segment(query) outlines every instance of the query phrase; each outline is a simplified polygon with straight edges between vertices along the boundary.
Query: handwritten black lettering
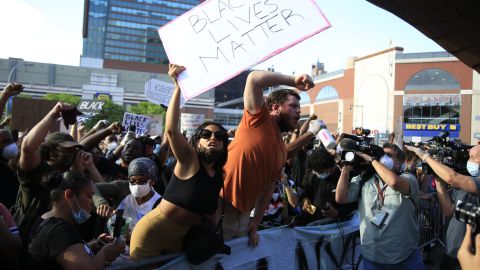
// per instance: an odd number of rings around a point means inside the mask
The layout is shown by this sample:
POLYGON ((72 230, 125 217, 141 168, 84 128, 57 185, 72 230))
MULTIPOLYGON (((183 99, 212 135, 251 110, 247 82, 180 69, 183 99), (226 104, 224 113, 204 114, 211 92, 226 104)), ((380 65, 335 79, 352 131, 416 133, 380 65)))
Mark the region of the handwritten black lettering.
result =
POLYGON ((218 3, 218 9, 220 17, 223 18, 222 13, 225 9, 226 8, 227 8, 231 11, 232 11, 234 10, 230 7, 231 6, 225 3, 221 0, 219 0, 218 3), (225 7, 221 7, 222 4, 225 7))
POLYGON ((212 21, 210 18, 210 16, 205 12, 207 11, 203 10, 202 11, 208 20, 209 23, 211 24, 221 19, 220 14, 219 15, 217 18, 212 21))
POLYGON ((228 19, 227 18, 228 23, 234 28, 238 31, 239 31, 239 28, 234 25, 236 24, 234 24, 228 19))
POLYGON ((222 50, 218 47, 216 49, 216 55, 215 57, 209 56, 199 56, 199 58, 201 61, 204 67, 206 72, 209 73, 209 72, 206 65, 205 64, 204 60, 208 60, 212 59, 219 60, 219 54, 221 54, 226 62, 229 63, 229 62, 222 50))
POLYGON ((274 8, 270 13, 270 14, 276 12, 278 9, 278 5, 274 3, 270 3, 269 4, 270 0, 265 0, 264 5, 267 6, 273 6, 274 8))
POLYGON ((247 11, 248 19, 248 20, 245 19, 238 16, 234 16, 238 19, 248 24, 252 23, 251 22, 251 15, 250 17, 251 11, 250 13, 251 7, 248 7, 248 13, 247 11))
POLYGON ((264 13, 262 10, 257 10, 257 5, 261 3, 262 2, 257 2, 253 4, 253 8, 255 17, 257 17, 259 19, 263 19, 267 17, 269 15, 259 16, 259 14, 264 13))
POLYGON ((270 25, 270 21, 279 15, 277 14, 271 17, 266 20, 266 24, 270 31, 275 32, 273 33, 279 32, 283 30, 283 28, 281 28, 276 30, 272 29, 278 25, 278 24, 274 23, 276 24, 270 25))
POLYGON ((234 59, 236 55, 235 56, 235 51, 240 48, 243 49, 244 52, 248 52, 247 51, 243 46, 243 43, 239 44, 234 41, 231 41, 232 55, 234 59))
POLYGON ((289 21, 288 20, 289 18, 299 16, 297 17, 301 17, 304 21, 305 19, 302 15, 298 14, 293 14, 293 10, 289 9, 286 9, 281 11, 281 14, 285 21, 289 26, 291 25, 289 21), (288 13, 288 15, 286 15, 284 14, 288 13))
POLYGON ((218 41, 210 30, 208 30, 209 33, 212 38, 217 44, 219 43, 230 36, 230 34, 227 35, 222 38, 221 37, 218 41))
POLYGON ((190 26, 191 25, 195 33, 197 34, 199 33, 206 27, 207 23, 206 19, 202 18, 201 18, 197 15, 193 15, 189 17, 190 26), (200 25, 197 24, 201 23, 200 24, 200 25), (193 18, 193 22, 192 20, 193 18))

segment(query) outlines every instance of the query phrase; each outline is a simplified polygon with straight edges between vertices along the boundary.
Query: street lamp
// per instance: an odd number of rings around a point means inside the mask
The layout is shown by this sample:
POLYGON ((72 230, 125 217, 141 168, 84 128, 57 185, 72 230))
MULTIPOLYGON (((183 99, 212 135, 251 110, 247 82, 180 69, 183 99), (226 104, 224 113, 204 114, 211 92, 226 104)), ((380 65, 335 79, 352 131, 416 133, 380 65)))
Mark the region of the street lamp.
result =
POLYGON ((362 109, 361 112, 361 126, 363 129, 363 107, 365 106, 361 105, 349 105, 349 110, 352 111, 354 107, 357 107, 362 109))
POLYGON ((11 68, 9 73, 7 83, 10 83, 11 81, 11 76, 12 76, 14 71, 19 67, 22 65, 27 66, 33 66, 33 64, 28 64, 22 61, 18 63, 11 68))

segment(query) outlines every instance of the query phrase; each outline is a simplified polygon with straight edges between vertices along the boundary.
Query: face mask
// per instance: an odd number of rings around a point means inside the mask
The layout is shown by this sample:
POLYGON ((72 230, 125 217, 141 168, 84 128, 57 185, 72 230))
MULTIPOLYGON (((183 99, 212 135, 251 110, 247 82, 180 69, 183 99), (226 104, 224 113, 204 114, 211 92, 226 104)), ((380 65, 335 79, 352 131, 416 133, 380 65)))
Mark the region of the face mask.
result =
POLYGON ((132 195, 137 198, 141 198, 146 196, 147 195, 148 195, 151 190, 151 188, 149 184, 147 183, 148 184, 138 185, 139 184, 135 185, 129 184, 129 188, 132 195))
POLYGON ((406 162, 403 162, 400 168, 400 172, 401 172, 405 171, 406 167, 406 162))
POLYGON ((82 208, 80 207, 77 199, 75 195, 74 196, 75 200, 77 205, 79 209, 78 211, 73 210, 73 208, 70 204, 70 206, 72 209, 73 213, 72 213, 74 221, 78 224, 81 224, 85 222, 89 219, 91 215, 86 211, 82 208))
POLYGON ((320 180, 325 180, 330 174, 330 172, 319 173, 315 171, 312 171, 314 175, 315 174, 320 180))
POLYGON ((16 143, 12 143, 4 147, 2 151, 2 155, 3 159, 8 160, 16 158, 18 154, 18 147, 16 143))
POLYGON ((392 160, 389 156, 385 155, 380 159, 380 163, 386 167, 387 168, 391 170, 392 170, 392 169, 394 165, 393 158, 392 160))
POLYGON ((471 176, 475 177, 480 176, 480 164, 468 161, 467 164, 467 169, 471 176))
POLYGON ((116 142, 112 142, 108 144, 107 147, 108 150, 114 150, 118 147, 118 143, 116 142))

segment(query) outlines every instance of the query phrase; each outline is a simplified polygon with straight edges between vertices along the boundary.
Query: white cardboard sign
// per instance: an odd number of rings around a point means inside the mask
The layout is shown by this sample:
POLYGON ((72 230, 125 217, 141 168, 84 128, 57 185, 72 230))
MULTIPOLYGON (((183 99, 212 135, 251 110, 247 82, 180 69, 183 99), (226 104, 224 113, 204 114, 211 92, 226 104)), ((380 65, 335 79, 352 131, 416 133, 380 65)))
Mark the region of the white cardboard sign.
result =
MULTIPOLYGON (((161 105, 168 107, 170 101, 173 94, 174 84, 156 79, 151 79, 145 83, 144 92, 145 90, 145 96, 148 101, 154 104, 161 105)), ((185 103, 185 100, 181 95, 180 100, 180 107, 183 107, 185 103)))
POLYGON ((141 115, 125 112, 123 117, 122 126, 124 130, 128 130, 131 125, 135 125, 136 128, 135 133, 140 136, 147 134, 149 131, 150 123, 151 119, 147 116, 141 115))
POLYGON ((185 99, 188 100, 206 91, 237 75, 243 71, 263 61, 330 27, 331 25, 314 0, 208 0, 167 24, 159 29, 159 34, 170 62, 185 66, 186 70, 179 75, 179 82, 185 99))
POLYGON ((187 131, 187 134, 191 135, 196 128, 203 124, 205 119, 205 115, 203 114, 197 114, 181 113, 181 130, 183 131, 187 131))

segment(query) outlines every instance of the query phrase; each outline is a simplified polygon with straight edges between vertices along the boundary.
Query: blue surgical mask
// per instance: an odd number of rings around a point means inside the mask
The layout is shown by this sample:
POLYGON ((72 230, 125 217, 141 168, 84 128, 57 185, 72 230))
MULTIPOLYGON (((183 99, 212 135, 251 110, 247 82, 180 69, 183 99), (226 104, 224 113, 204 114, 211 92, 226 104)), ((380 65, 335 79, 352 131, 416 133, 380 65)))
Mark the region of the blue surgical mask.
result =
POLYGON ((330 174, 330 172, 319 173, 313 170, 312 173, 316 175, 320 180, 324 180, 328 178, 330 174))
POLYGON ((468 161, 467 164, 467 169, 471 176, 475 177, 480 176, 480 164, 468 161))
POLYGON ((394 163, 393 159, 386 155, 385 155, 380 159, 380 163, 386 167, 387 168, 391 170, 393 169, 394 163))
POLYGON ((75 195, 74 196, 75 200, 77 205, 79 209, 78 211, 73 210, 73 208, 70 204, 70 206, 72 209, 73 213, 72 213, 74 221, 78 224, 81 224, 87 221, 90 217, 91 216, 87 211, 80 207, 77 199, 75 195))

